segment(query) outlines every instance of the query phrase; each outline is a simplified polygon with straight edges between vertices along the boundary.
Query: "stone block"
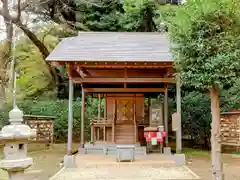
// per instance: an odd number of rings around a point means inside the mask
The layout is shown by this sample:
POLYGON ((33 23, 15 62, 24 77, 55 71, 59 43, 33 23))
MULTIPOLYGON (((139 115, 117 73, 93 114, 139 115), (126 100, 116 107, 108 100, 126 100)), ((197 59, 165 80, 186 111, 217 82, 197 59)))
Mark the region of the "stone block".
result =
POLYGON ((67 168, 72 168, 76 167, 75 158, 75 156, 73 155, 65 155, 64 158, 64 167, 67 168))
POLYGON ((79 154, 87 154, 87 148, 79 148, 79 154))
POLYGON ((171 147, 164 147, 164 154, 169 155, 171 155, 171 147))
POLYGON ((117 148, 117 161, 120 162, 133 162, 135 159, 135 146, 133 145, 118 145, 117 148))
POLYGON ((173 158, 177 166, 178 165, 185 165, 185 163, 186 159, 185 154, 174 154, 173 158))
POLYGON ((103 154, 106 155, 107 155, 107 151, 108 151, 107 147, 103 147, 103 154))

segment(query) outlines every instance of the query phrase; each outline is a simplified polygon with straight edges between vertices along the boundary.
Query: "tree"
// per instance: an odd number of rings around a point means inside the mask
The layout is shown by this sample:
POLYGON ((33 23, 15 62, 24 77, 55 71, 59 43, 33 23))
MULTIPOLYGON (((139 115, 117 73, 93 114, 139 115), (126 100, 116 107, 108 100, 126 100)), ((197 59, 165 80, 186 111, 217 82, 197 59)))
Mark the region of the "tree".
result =
POLYGON ((189 145, 193 146, 193 145, 197 146, 201 145, 201 148, 209 150, 210 148, 210 136, 211 138, 210 129, 211 129, 210 125, 211 121, 210 104, 210 98, 205 94, 200 92, 194 91, 189 92, 185 91, 184 92, 182 98, 182 118, 183 134, 188 136, 189 137, 190 135, 191 144, 189 145))
MULTIPOLYGON (((51 74, 49 73, 48 68, 45 64, 41 55, 37 48, 28 38, 24 36, 24 37, 20 38, 16 43, 16 49, 15 53, 16 61, 16 69, 19 73, 18 84, 18 90, 19 90, 18 94, 21 98, 30 97, 37 97, 49 91, 56 88, 55 84, 51 78, 51 74)), ((40 39, 50 51, 54 49, 59 42, 61 38, 76 35, 77 32, 63 26, 58 25, 54 24, 55 25, 51 25, 45 26, 41 28, 41 33, 37 34, 38 39, 40 39)), ((59 94, 64 88, 63 82, 59 82, 57 89, 59 94)), ((64 79, 64 71, 60 73, 64 79)))
MULTIPOLYGON (((75 30, 80 30, 89 31, 88 27, 84 26, 82 22, 79 21, 78 11, 77 6, 78 1, 76 0, 35 0, 31 1, 24 1, 22 4, 22 10, 25 12, 29 12, 29 13, 37 15, 36 19, 35 17, 35 22, 43 21, 46 22, 53 22, 60 25, 65 24, 69 26, 69 28, 71 28, 75 30)), ((83 0, 81 0, 82 3, 87 4, 92 4, 91 2, 83 0)))
MULTIPOLYGON (((8 88, 9 84, 9 78, 10 80, 9 71, 9 67, 11 62, 12 56, 12 50, 13 32, 13 27, 12 22, 8 19, 6 19, 4 18, 6 34, 6 41, 3 42, 3 51, 1 52, 0 69, 0 80, 1 78, 0 85, 0 95, 2 95, 5 104, 6 98, 6 89, 8 88)), ((3 3, 2 6, 1 10, 0 8, 0 13, 9 14, 10 14, 9 10, 8 5, 7 3, 3 3)))
POLYGON ((28 28, 26 24, 23 23, 22 14, 22 12, 25 7, 21 2, 21 0, 18 0, 16 6, 14 5, 12 5, 12 10, 13 8, 14 12, 10 12, 10 8, 11 6, 9 1, 7 0, 2 0, 2 6, 0 9, 0 14, 4 19, 4 21, 12 25, 13 24, 14 24, 23 31, 26 36, 34 43, 41 53, 42 54, 45 65, 47 66, 53 80, 57 85, 58 83, 59 75, 57 74, 56 69, 51 67, 51 66, 47 61, 46 63, 45 58, 49 55, 49 51, 42 41, 39 40, 35 33, 31 31, 30 28, 28 28))
MULTIPOLYGON (((6 102, 6 89, 8 89, 10 77, 9 73, 12 51, 13 30, 13 26, 11 22, 7 21, 5 21, 6 37, 8 38, 2 44, 2 50, 0 53, 1 60, 0 61, 0 96, 1 100, 0 107, 6 102)), ((5 6, 4 8, 6 8, 5 6)))
POLYGON ((97 0, 93 3, 90 2, 86 3, 87 2, 82 0, 78 0, 76 1, 77 7, 77 13, 81 14, 81 18, 78 20, 80 21, 87 27, 92 31, 119 31, 121 30, 121 26, 119 24, 119 19, 121 15, 123 12, 123 6, 120 0, 97 0))
POLYGON ((124 12, 121 17, 119 21, 121 25, 123 30, 125 31, 152 32, 157 31, 157 28, 154 19, 154 17, 156 13, 156 8, 157 8, 156 4, 154 0, 137 0, 139 1, 131 0, 126 0, 122 1, 124 2, 123 6, 124 12))
POLYGON ((231 86, 234 81, 240 76, 240 6, 240 2, 236 0, 189 0, 187 4, 177 10, 176 15, 170 23, 170 36, 173 46, 172 50, 174 55, 175 66, 184 83, 195 87, 195 88, 207 90, 210 94, 212 119, 211 144, 212 152, 212 163, 213 167, 212 176, 213 180, 222 180, 223 178, 221 155, 220 118, 220 96, 221 88, 226 85, 231 86))

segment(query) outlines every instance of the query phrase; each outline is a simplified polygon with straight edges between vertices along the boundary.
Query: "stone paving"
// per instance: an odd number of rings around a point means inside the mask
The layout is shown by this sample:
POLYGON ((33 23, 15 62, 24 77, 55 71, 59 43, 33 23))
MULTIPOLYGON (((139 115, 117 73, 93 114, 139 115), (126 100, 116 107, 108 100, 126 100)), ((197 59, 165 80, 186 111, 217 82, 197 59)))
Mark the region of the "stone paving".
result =
POLYGON ((185 166, 176 166, 174 163, 163 156, 148 156, 144 158, 138 158, 135 162, 131 163, 117 163, 115 157, 103 156, 78 155, 76 157, 77 167, 69 169, 63 169, 53 177, 49 180, 169 180, 173 179, 178 180, 194 180, 200 178, 195 174, 188 168, 185 166))

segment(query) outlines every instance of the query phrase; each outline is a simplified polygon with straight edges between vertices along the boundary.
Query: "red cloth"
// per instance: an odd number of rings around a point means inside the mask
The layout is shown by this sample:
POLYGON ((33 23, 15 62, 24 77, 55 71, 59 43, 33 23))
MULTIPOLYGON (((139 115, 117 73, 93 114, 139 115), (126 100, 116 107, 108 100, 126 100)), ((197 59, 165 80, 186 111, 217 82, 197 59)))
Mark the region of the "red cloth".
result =
POLYGON ((162 136, 165 137, 166 137, 166 132, 162 132, 162 136))

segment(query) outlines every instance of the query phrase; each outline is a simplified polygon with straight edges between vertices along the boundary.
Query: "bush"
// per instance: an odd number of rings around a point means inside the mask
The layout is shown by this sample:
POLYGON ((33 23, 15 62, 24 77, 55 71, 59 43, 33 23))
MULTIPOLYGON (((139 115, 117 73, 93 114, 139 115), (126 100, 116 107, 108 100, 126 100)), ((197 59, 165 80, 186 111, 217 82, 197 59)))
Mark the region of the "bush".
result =
POLYGON ((188 135, 190 138, 190 146, 197 146, 201 145, 203 149, 209 149, 210 147, 210 141, 211 131, 210 133, 211 127, 210 128, 211 120, 210 99, 207 94, 200 93, 195 91, 191 92, 189 92, 185 94, 182 98, 182 125, 183 135, 188 135))
MULTIPOLYGON (((57 118, 54 121, 54 130, 55 140, 58 142, 62 142, 67 139, 68 123, 68 100, 48 99, 42 98, 44 99, 28 99, 22 100, 19 104, 18 102, 18 107, 23 111, 25 115, 54 116, 57 118)), ((80 142, 81 119, 81 99, 79 98, 73 102, 73 139, 80 142)), ((86 103, 85 127, 85 129, 89 138, 90 136, 89 119, 92 117, 97 116, 98 107, 98 103, 97 99, 91 98, 87 98, 86 103)), ((6 125, 8 122, 8 113, 12 107, 8 105, 0 114, 0 121, 2 125, 6 125)))

